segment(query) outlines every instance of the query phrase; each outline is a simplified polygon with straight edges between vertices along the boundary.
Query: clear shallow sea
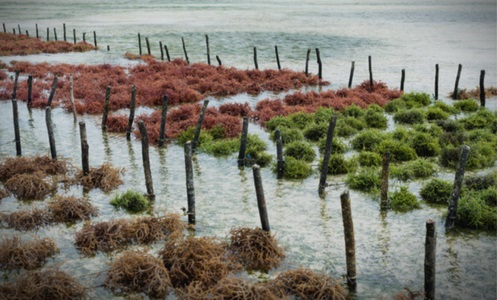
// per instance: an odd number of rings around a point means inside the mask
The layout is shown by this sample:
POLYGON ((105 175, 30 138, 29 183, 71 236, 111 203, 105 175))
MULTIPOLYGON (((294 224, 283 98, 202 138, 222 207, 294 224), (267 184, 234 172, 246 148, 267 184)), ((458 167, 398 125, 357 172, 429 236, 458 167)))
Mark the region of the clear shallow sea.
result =
MULTIPOLYGON (((356 61, 354 84, 368 79, 367 58, 372 55, 374 77, 393 87, 399 87, 401 69, 406 69, 405 90, 433 93, 435 64, 440 64, 440 97, 452 92, 458 63, 463 65, 460 88, 474 88, 478 83, 480 70, 486 69, 486 86, 497 85, 496 1, 354 1, 118 1, 0 1, 0 20, 10 32, 19 25, 33 36, 36 23, 43 38, 48 26, 52 37, 54 26, 62 39, 62 22, 68 27, 68 39, 72 41, 72 28, 76 29, 78 41, 84 31, 89 42, 96 30, 100 51, 81 54, 46 55, 22 57, 0 57, 1 61, 20 60, 97 64, 104 63, 129 65, 121 56, 127 51, 138 53, 137 33, 150 39, 153 55, 159 56, 159 40, 168 46, 172 57, 183 57, 181 40, 184 36, 191 62, 206 61, 205 34, 209 35, 211 56, 219 55, 225 65, 244 69, 253 68, 252 47, 258 47, 259 68, 276 68, 274 46, 278 45, 282 67, 303 71, 307 49, 320 48, 323 64, 323 78, 331 82, 331 89, 347 86, 351 61, 356 61)), ((497 295, 497 239, 495 233, 460 232, 446 237, 443 230, 442 215, 445 210, 422 205, 423 209, 403 214, 390 213, 380 216, 379 204, 368 195, 351 191, 357 250, 358 299, 368 299, 389 296, 406 286, 415 290, 423 287, 423 270, 425 221, 429 218, 437 220, 437 297, 445 299, 495 299, 497 295)), ((262 173, 271 226, 287 255, 285 264, 268 275, 272 276, 285 269, 305 266, 339 277, 346 272, 343 233, 339 196, 345 188, 342 177, 329 177, 330 186, 324 199, 317 195, 318 173, 303 181, 278 181, 268 167, 262 173)), ((198 153, 194 172, 197 204, 197 235, 226 236, 233 226, 259 226, 252 171, 248 168, 240 172, 236 165, 236 155, 223 159, 198 153)), ((108 162, 126 169, 122 191, 130 187, 146 192, 141 163, 141 146, 139 141, 128 142, 120 135, 102 133, 98 126, 100 117, 84 116, 87 124, 92 166, 108 162)), ((157 198, 154 211, 179 210, 186 205, 183 148, 172 143, 164 150, 151 147, 152 171, 157 198)), ((98 255, 94 258, 82 258, 73 246, 74 232, 83 226, 78 224, 73 227, 58 225, 39 230, 36 234, 54 238, 62 251, 49 265, 60 264, 62 269, 74 274, 91 287, 95 298, 106 298, 112 295, 98 286, 101 280, 97 273, 104 271, 111 256, 98 255)), ((49 154, 43 110, 33 110, 31 116, 24 105, 19 105, 24 155, 49 154)), ((53 109, 59 155, 70 159, 79 166, 79 131, 71 116, 60 109, 53 109)), ((14 155, 11 103, 0 101, 0 159, 14 155)), ((122 212, 114 212, 108 202, 115 193, 103 194, 97 190, 90 192, 89 197, 101 210, 100 220, 124 216, 122 212)), ((252 104, 266 97, 275 98, 279 95, 266 93, 256 97, 242 95, 228 99, 213 99, 212 106, 227 101, 247 101, 252 104)), ((33 205, 8 198, 0 202, 0 211, 28 208, 33 205)), ((270 152, 275 153, 274 147, 263 130, 251 123, 248 132, 260 134, 268 143, 270 152)), ((417 195, 424 181, 409 183, 410 189, 417 195)), ((440 170, 438 177, 453 180, 454 174, 447 170, 440 170)), ((317 73, 314 51, 311 57, 310 72, 317 73)), ((82 191, 75 188, 66 193, 81 196, 82 191)), ((494 98, 487 101, 494 110, 497 105, 494 98)), ((2 235, 13 231, 1 229, 2 235)))

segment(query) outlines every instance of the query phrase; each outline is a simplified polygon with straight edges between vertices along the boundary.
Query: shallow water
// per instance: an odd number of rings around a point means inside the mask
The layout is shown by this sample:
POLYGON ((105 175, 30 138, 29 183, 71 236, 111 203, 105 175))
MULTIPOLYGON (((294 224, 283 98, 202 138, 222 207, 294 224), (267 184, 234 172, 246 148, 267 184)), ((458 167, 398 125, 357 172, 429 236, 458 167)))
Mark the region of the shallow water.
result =
MULTIPOLYGON (((424 1, 408 4, 398 1, 305 1, 167 1, 114 1, 110 4, 100 1, 52 1, 40 5, 37 1, 1 1, 0 18, 10 28, 20 26, 34 34, 34 23, 38 23, 43 37, 47 27, 56 27, 61 40, 63 22, 68 25, 68 38, 72 41, 72 28, 87 33, 87 40, 92 41, 92 30, 97 31, 101 51, 80 54, 46 55, 23 57, 0 57, 2 61, 25 59, 34 62, 108 63, 126 65, 131 63, 121 58, 125 51, 137 52, 137 32, 149 37, 153 46, 160 40, 168 46, 173 57, 182 57, 181 36, 185 37, 191 62, 206 61, 204 34, 209 34, 212 59, 217 53, 225 65, 252 69, 252 47, 258 46, 259 68, 276 68, 273 45, 278 44, 282 66, 302 71, 307 48, 320 48, 324 66, 323 77, 332 82, 331 88, 347 86, 351 60, 356 60, 355 84, 368 78, 367 55, 373 55, 374 77, 395 88, 400 83, 400 69, 406 68, 406 89, 431 93, 433 89, 434 65, 440 63, 440 96, 452 91, 458 63, 464 64, 459 87, 472 88, 477 85, 481 68, 487 70, 486 86, 496 85, 496 1, 424 1), (104 51, 108 44, 112 51, 104 51)), ((357 249, 358 299, 369 299, 392 295, 406 286, 415 290, 423 288, 425 221, 430 218, 437 221, 437 297, 445 299, 495 299, 497 295, 497 239, 494 233, 463 231, 445 236, 442 215, 447 209, 422 205, 422 209, 403 214, 394 213, 380 214, 379 203, 366 194, 350 191, 357 249)), ((269 273, 273 275, 284 269, 304 266, 339 277, 346 273, 343 232, 339 195, 346 189, 341 176, 330 177, 326 195, 322 200, 317 193, 318 173, 303 181, 277 180, 269 168, 264 168, 262 174, 271 227, 287 254, 283 266, 269 273)), ((196 236, 213 235, 225 237, 234 226, 254 227, 260 225, 251 169, 238 170, 235 155, 223 159, 198 153, 194 162, 197 219, 196 236)), ((100 117, 78 116, 86 121, 90 148, 90 165, 96 166, 106 162, 125 169, 123 191, 131 187, 145 193, 140 141, 127 142, 122 135, 103 133, 99 127, 100 117)), ((165 149, 150 148, 154 186, 157 197, 153 212, 178 211, 187 206, 183 148, 170 143, 165 149)), ((110 293, 98 287, 112 255, 99 254, 94 258, 83 258, 73 246, 74 232, 82 227, 82 222, 70 227, 59 225, 42 228, 35 234, 54 238, 62 253, 47 265, 59 265, 62 270, 69 271, 91 287, 96 298, 110 297, 110 293)), ((49 148, 43 110, 29 111, 19 102, 23 155, 49 154, 49 148)), ((80 166, 79 130, 71 115, 56 107, 53 111, 58 156, 70 159, 74 165, 80 166)), ((0 159, 14 155, 11 101, 0 101, 0 159)), ((94 189, 87 195, 100 210, 99 220, 128 216, 114 210, 108 201, 117 191, 106 194, 94 189)), ((211 99, 212 106, 229 101, 256 103, 260 99, 278 97, 270 92, 256 97, 241 95, 227 99, 211 99)), ((0 202, 0 211, 11 211, 36 205, 43 206, 43 202, 25 203, 7 197, 0 202)), ((261 127, 250 123, 249 132, 258 134, 269 144, 269 153, 275 153, 275 147, 261 127)), ((453 181, 453 172, 441 169, 437 176, 453 181)), ((409 183, 410 189, 417 195, 424 181, 409 183)), ((72 188, 66 194, 82 196, 82 189, 72 188)), ((495 110, 497 101, 493 98, 487 105, 495 110)), ((316 73, 317 67, 312 56, 311 71, 316 73)), ((153 47, 153 54, 159 56, 158 46, 153 47)), ((152 252, 159 249, 161 244, 152 246, 152 252)), ((2 235, 15 231, 1 229, 2 235)))

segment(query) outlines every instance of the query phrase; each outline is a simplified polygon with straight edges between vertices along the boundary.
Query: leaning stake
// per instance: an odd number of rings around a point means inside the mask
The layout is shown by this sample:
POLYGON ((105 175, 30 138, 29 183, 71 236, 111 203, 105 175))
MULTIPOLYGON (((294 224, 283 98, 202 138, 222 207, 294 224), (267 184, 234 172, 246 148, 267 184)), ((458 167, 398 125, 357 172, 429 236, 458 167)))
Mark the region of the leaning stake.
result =
POLYGON ((205 34, 206 43, 207 59, 208 65, 211 65, 210 53, 209 40, 208 36, 209 35, 205 34))
POLYGON ((255 47, 253 47, 253 56, 255 69, 258 70, 259 68, 258 69, 257 53, 257 48, 255 47))
POLYGON ((457 216, 457 212, 459 197, 460 199, 462 180, 463 182, 465 167, 466 167, 466 163, 468 159, 470 151, 470 147, 464 144, 462 147, 461 155, 456 172, 455 177, 452 193, 449 202, 448 213, 446 218, 445 227, 446 232, 447 232, 453 229, 457 216))
POLYGON ((141 137, 142 145, 142 155, 144 171, 147 191, 149 199, 154 199, 154 192, 151 172, 149 154, 149 146, 147 130, 144 123, 141 119, 138 123, 138 125, 141 137))
POLYGON ((50 93, 48 99, 46 107, 47 106, 51 106, 52 101, 55 94, 55 91, 57 87, 58 79, 57 75, 55 75, 54 78, 50 93))
POLYGON ((222 66, 222 62, 218 55, 216 55, 216 59, 218 63, 219 66, 222 66))
POLYGON ((13 100, 17 98, 18 79, 19 77, 20 72, 21 71, 17 70, 15 72, 14 82, 13 93, 11 95, 11 99, 13 100))
POLYGON ((18 112, 17 101, 16 99, 12 99, 13 117, 14 124, 16 151, 16 155, 21 157, 22 153, 20 136, 19 123, 18 112))
POLYGON ((463 65, 459 64, 455 83, 454 90, 452 95, 452 99, 454 99, 454 100, 458 98, 458 87, 461 73, 462 67, 462 66, 463 65))
POLYGON ((181 38, 182 40, 182 44, 185 57, 186 62, 189 64, 189 60, 186 48, 185 42, 183 37, 181 38))
POLYGON ((52 159, 56 160, 57 158, 57 154, 53 129, 53 124, 51 114, 51 107, 47 105, 46 110, 46 124, 49 138, 49 142, 51 154, 52 159))
POLYGON ((355 65, 355 61, 352 61, 351 66, 350 75, 349 77, 348 88, 351 88, 353 80, 355 65))
POLYGON ((142 53, 141 38, 141 36, 139 32, 138 34, 138 40, 139 54, 141 57, 142 53))
POLYGON ((200 134, 203 121, 205 112, 208 104, 209 102, 209 100, 204 100, 203 106, 201 111, 197 125, 196 131, 194 137, 194 139, 192 143, 192 152, 195 152, 196 148, 198 144, 200 134))
POLYGON ((336 123, 337 116, 336 115, 332 115, 330 121, 327 133, 327 136, 324 157, 323 162, 321 168, 321 172, 319 186, 318 191, 321 196, 324 192, 326 185, 326 181, 328 169, 328 165, 331 154, 332 143, 333 139, 334 131, 336 123))
POLYGON ((130 112, 129 116, 127 129, 126 134, 126 139, 129 140, 130 140, 132 128, 134 118, 136 99, 136 87, 134 84, 132 87, 131 101, 130 108, 130 112))
POLYGON ((72 109, 73 116, 74 122, 77 122, 77 117, 75 105, 74 96, 73 80, 73 76, 74 75, 70 74, 70 97, 72 109))
POLYGON ((321 79, 322 79, 322 62, 321 60, 319 48, 314 49, 316 50, 317 61, 318 65, 318 78, 321 79))
POLYGON ((356 268, 355 245, 354 228, 351 210, 350 199, 348 191, 344 191, 340 196, 342 212, 342 216, 344 229, 344 234, 346 253, 347 277, 347 283, 351 291, 356 291, 356 268))
POLYGON ((281 66, 279 56, 278 47, 279 46, 275 45, 275 52, 277 64, 278 70, 281 70, 281 66))
POLYGON ((261 225, 263 230, 268 232, 270 231, 270 227, 268 218, 267 209, 262 182, 260 171, 260 166, 256 164, 252 166, 253 170, 254 182, 255 185, 258 208, 261 221, 261 225))
POLYGON ((158 142, 158 146, 161 147, 164 145, 165 135, 165 130, 167 113, 168 105, 168 96, 166 95, 164 95, 162 101, 162 110, 161 115, 160 130, 158 142))
POLYGON ((239 152, 238 161, 238 167, 241 168, 244 166, 245 162, 245 156, 247 142, 248 126, 248 119, 247 117, 243 117, 242 130, 241 140, 239 152))
POLYGON ((426 222, 425 252, 424 271, 424 283, 425 299, 430 300, 435 300, 436 264, 436 224, 433 220, 429 219, 426 222))
POLYGON ((185 163, 186 177, 187 199, 188 203, 188 208, 187 212, 188 216, 188 223, 191 225, 195 225, 196 220, 195 219, 195 195, 193 177, 192 153, 192 145, 190 141, 185 143, 184 148, 185 163))
POLYGON ((81 147, 82 162, 83 176, 87 176, 89 173, 89 146, 87 140, 86 126, 84 121, 80 121, 79 124, 80 131, 81 147))
POLYGON ((102 122, 101 126, 103 131, 107 129, 107 121, 109 106, 110 103, 111 87, 109 86, 106 87, 106 92, 103 110, 102 122))
POLYGON ((145 38, 147 50, 148 55, 151 55, 151 50, 149 41, 148 37, 145 38))

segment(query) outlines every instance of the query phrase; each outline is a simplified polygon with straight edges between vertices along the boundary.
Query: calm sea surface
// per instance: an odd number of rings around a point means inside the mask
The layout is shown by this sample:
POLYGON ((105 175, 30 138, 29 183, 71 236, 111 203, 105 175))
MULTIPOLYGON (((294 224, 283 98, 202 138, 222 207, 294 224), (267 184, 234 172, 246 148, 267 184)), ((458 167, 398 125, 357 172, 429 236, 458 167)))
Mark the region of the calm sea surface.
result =
MULTIPOLYGON (((368 55, 372 55, 374 78, 394 87, 399 87, 401 70, 406 69, 405 90, 433 93, 435 64, 440 64, 440 96, 452 92, 458 64, 463 66, 459 87, 471 89, 478 85, 480 70, 486 70, 486 86, 497 85, 496 1, 277 1, 25 1, 0 1, 0 20, 10 32, 19 25, 34 36, 36 23, 45 39, 47 26, 52 36, 54 27, 62 40, 62 23, 66 24, 70 42, 74 28, 80 41, 85 31, 87 40, 93 42, 93 30, 97 33, 99 49, 96 53, 1 57, 1 61, 21 60, 94 64, 107 63, 125 65, 132 63, 122 58, 125 52, 138 53, 137 33, 150 39, 153 55, 160 57, 159 41, 168 46, 172 57, 183 57, 181 37, 185 40, 191 62, 206 62, 205 33, 209 36, 212 57, 219 55, 225 65, 244 69, 253 68, 253 47, 257 47, 260 68, 276 68, 274 45, 278 46, 282 67, 303 71, 307 49, 320 48, 323 64, 323 78, 331 82, 331 89, 347 86, 351 62, 355 61, 355 85, 368 79, 368 55)), ((406 286, 414 290, 423 288, 425 222, 429 217, 437 221, 437 297, 441 299, 497 299, 497 239, 495 233, 463 231, 447 237, 443 230, 443 208, 435 208, 422 204, 422 209, 404 214, 379 214, 379 203, 366 194, 350 191, 356 238, 359 300, 389 297, 406 286)), ((339 196, 346 188, 343 177, 329 177, 330 186, 323 200, 317 194, 319 178, 317 171, 309 179, 298 181, 277 181, 270 168, 262 171, 271 227, 287 254, 285 264, 267 275, 257 274, 251 276, 271 277, 286 269, 304 266, 338 277, 346 273, 343 232, 339 196)), ((194 162, 198 225, 195 234, 225 237, 231 228, 239 226, 250 227, 259 226, 259 221, 251 169, 238 170, 235 155, 225 158, 216 158, 200 153, 194 162)), ((98 125, 101 117, 79 116, 87 122, 90 150, 90 163, 94 166, 107 162, 125 169, 123 191, 131 187, 146 193, 141 162, 141 144, 136 140, 128 142, 120 135, 102 133, 98 125)), ((72 273, 93 290, 94 298, 109 298, 111 294, 99 286, 112 256, 100 254, 93 258, 83 258, 73 246, 74 232, 82 227, 80 223, 73 226, 57 225, 41 229, 35 234, 54 238, 62 252, 47 265, 60 265, 61 269, 72 273)), ((152 172, 157 198, 154 211, 180 211, 186 204, 183 148, 171 143, 166 149, 151 148, 152 172)), ((43 110, 29 111, 20 104, 21 135, 24 155, 48 154, 49 150, 43 110)), ((57 107, 53 112, 58 153, 79 166, 79 130, 67 113, 57 107)), ((10 101, 0 101, 0 159, 15 155, 10 101)), ((105 194, 95 189, 88 196, 101 212, 98 220, 128 216, 112 209, 108 201, 115 193, 105 194)), ((245 95, 211 100, 213 106, 232 101, 254 103, 265 98, 278 98, 277 94, 266 93, 254 97, 245 95)), ((11 197, 0 201, 0 211, 12 211, 46 204, 19 202, 11 197)), ((275 147, 261 128, 251 123, 248 132, 258 134, 269 144, 268 152, 275 153, 275 147)), ((418 195, 424 181, 409 182, 409 189, 418 195)), ((451 181, 455 173, 441 169, 437 176, 451 181)), ((82 190, 73 187, 67 194, 81 196, 82 190)), ((313 50, 310 72, 317 73, 313 50)), ((495 98, 488 100, 488 106, 495 110, 497 105, 495 98)), ((15 233, 10 230, 0 229, 1 235, 15 233)), ((150 247, 154 254, 161 245, 150 247)), ((15 280, 15 274, 11 274, 8 280, 15 280)))

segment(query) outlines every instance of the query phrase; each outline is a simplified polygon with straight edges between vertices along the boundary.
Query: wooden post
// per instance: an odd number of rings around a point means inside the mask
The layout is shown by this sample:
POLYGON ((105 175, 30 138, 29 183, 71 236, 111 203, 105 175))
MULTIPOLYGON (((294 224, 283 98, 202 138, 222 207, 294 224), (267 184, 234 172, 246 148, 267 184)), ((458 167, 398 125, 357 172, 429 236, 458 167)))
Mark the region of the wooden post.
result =
POLYGON ((75 45, 76 43, 76 31, 77 30, 73 29, 73 41, 75 45))
POLYGON ((73 77, 72 73, 71 75, 70 73, 70 97, 72 110, 74 122, 77 122, 77 117, 75 105, 74 98, 73 78, 73 77))
MULTIPOLYGON (((186 48, 185 42, 183 37, 181 38, 182 40, 182 44, 185 57, 186 62, 189 64, 189 60, 186 48)), ((194 152, 194 147, 193 150, 194 152)))
POLYGON ((129 116, 127 129, 126 134, 126 138, 129 142, 130 139, 132 128, 134 117, 136 101, 136 87, 134 84, 132 87, 131 101, 130 106, 130 112, 129 116))
POLYGON ((109 107, 110 101, 111 92, 111 88, 112 87, 108 86, 106 88, 106 93, 104 103, 102 121, 102 125, 101 123, 102 130, 106 130, 107 128, 107 120, 109 107))
POLYGON ((21 30, 20 24, 18 24, 18 33, 20 36, 22 31, 21 30))
POLYGON ((55 160, 57 159, 57 154, 53 129, 53 124, 51 114, 51 107, 47 105, 46 110, 46 123, 49 139, 50 148, 51 154, 52 159, 55 160))
POLYGON ((17 70, 15 71, 14 84, 13 91, 11 95, 11 99, 16 99, 17 97, 18 80, 20 72, 21 71, 17 70))
POLYGON ((460 198, 462 182, 464 177, 464 173, 466 165, 469 155, 470 151, 470 147, 464 144, 462 147, 461 155, 456 172, 455 177, 453 188, 449 202, 448 213, 446 218, 445 227, 446 232, 447 232, 453 229, 457 216, 457 210, 459 198, 460 198))
POLYGON ((82 163, 83 175, 86 176, 89 174, 89 146, 87 140, 86 126, 84 121, 80 121, 79 124, 80 132, 82 159, 82 163))
POLYGON ((404 91, 405 74, 405 69, 402 69, 401 72, 401 77, 400 90, 403 91, 404 91))
POLYGON ((282 140, 279 129, 275 129, 275 136, 277 148, 277 179, 279 179, 283 178, 284 171, 284 167, 283 152, 282 140))
POLYGON ((96 31, 93 31, 94 45, 96 49, 98 47, 97 42, 97 40, 96 31))
POLYGON ((32 100, 32 82, 33 78, 32 75, 29 75, 28 77, 27 84, 28 88, 27 101, 27 107, 30 108, 31 108, 32 100))
POLYGON ((208 65, 211 65, 210 53, 209 40, 208 36, 209 35, 205 34, 206 42, 207 58, 208 65))
MULTIPOLYGON (((4 22, 3 24, 3 30, 5 34, 6 32, 6 26, 4 22)), ((36 26, 37 28, 37 23, 36 26)))
POLYGON ((342 214, 343 223, 344 229, 344 234, 346 253, 347 279, 347 283, 351 291, 355 292, 357 284, 356 283, 356 267, 355 246, 355 242, 354 229, 350 202, 349 191, 347 190, 340 195, 342 214))
POLYGON ((86 43, 86 32, 83 32, 83 42, 86 43))
POLYGON ((107 45, 107 51, 110 51, 110 45, 107 45))
POLYGON ((151 55, 151 50, 149 41, 148 37, 145 38, 147 50, 148 55, 151 55))
POLYGON ((275 46, 275 52, 277 64, 278 70, 281 70, 281 66, 279 56, 278 50, 278 46, 276 44, 275 46))
POLYGON ((438 100, 438 96, 439 80, 439 66, 437 63, 435 66, 435 100, 438 100))
POLYGON ((459 64, 455 83, 454 90, 452 97, 454 100, 458 98, 458 87, 461 73, 462 67, 462 66, 463 65, 459 64))
POLYGON ((55 26, 53 29, 54 33, 54 40, 57 41, 58 41, 57 34, 55 26))
POLYGON ((139 32, 138 35, 138 39, 139 53, 140 57, 142 55, 142 51, 141 40, 141 36, 139 32))
POLYGON ((149 198, 154 199, 154 192, 151 171, 150 167, 149 150, 149 144, 147 130, 144 123, 141 119, 138 123, 138 125, 141 137, 142 147, 142 155, 144 171, 147 191, 149 198))
POLYGON ((380 207, 381 210, 385 210, 388 209, 389 205, 388 195, 389 179, 389 170, 390 156, 390 152, 386 151, 383 155, 382 170, 382 177, 380 197, 381 200, 380 207))
POLYGON ((308 70, 309 66, 309 62, 311 50, 310 47, 307 51, 306 55, 305 70, 305 75, 307 76, 309 74, 308 70))
POLYGON ((46 107, 47 106, 51 106, 52 101, 55 94, 55 91, 57 87, 58 79, 57 75, 55 75, 54 78, 50 93, 48 99, 46 107))
POLYGON ((67 42, 66 29, 66 25, 67 24, 63 23, 63 38, 65 42, 67 42))
POLYGON ((166 56, 169 63, 171 60, 168 49, 167 45, 164 45, 164 49, 166 53, 166 56))
POLYGON ((353 79, 355 66, 355 61, 352 61, 351 66, 350 75, 349 77, 348 88, 351 88, 352 86, 353 79))
POLYGON ((435 298, 436 269, 436 224, 434 220, 428 219, 426 222, 425 254, 424 269, 424 283, 425 299, 430 300, 434 300, 435 298))
POLYGON ((216 55, 216 59, 218 63, 219 66, 222 66, 222 62, 218 55, 216 55))
POLYGON ((161 56, 161 61, 165 60, 164 59, 164 50, 162 44, 161 40, 160 42, 159 40, 159 44, 161 56))
POLYGON ((256 164, 254 164, 252 168, 253 170, 254 181, 258 206, 259 213, 261 221, 261 226, 264 231, 269 232, 270 228, 267 211, 267 207, 266 205, 263 187, 260 171, 260 166, 256 164))
POLYGON ((485 70, 481 70, 480 77, 480 101, 481 107, 485 107, 486 101, 485 89, 484 86, 485 70))
POLYGON ((196 131, 194 137, 194 139, 192 143, 192 152, 194 153, 198 144, 200 134, 203 121, 205 112, 208 104, 209 102, 209 100, 204 100, 203 106, 201 111, 197 125, 196 131))
POLYGON ((36 38, 39 38, 39 33, 38 24, 35 24, 36 38))
POLYGON ((369 56, 368 57, 368 61, 369 73, 370 87, 372 90, 374 82, 373 80, 372 63, 372 59, 371 55, 369 56))
POLYGON ((158 146, 161 147, 164 145, 165 133, 166 120, 168 105, 168 96, 166 95, 164 95, 162 101, 162 110, 160 128, 160 132, 158 142, 158 146))
POLYGON ((260 69, 258 68, 257 53, 257 48, 255 47, 253 47, 253 56, 255 68, 256 70, 260 69))
POLYGON ((26 36, 29 37, 29 33, 27 29, 25 32, 26 32, 26 36))
POLYGON ((49 29, 47 26, 47 31, 46 40, 49 41, 49 29))
POLYGON ((187 212, 188 216, 188 221, 189 225, 195 225, 196 222, 195 217, 195 194, 193 178, 192 152, 192 145, 190 141, 185 143, 184 148, 186 178, 187 198, 188 208, 187 212))
POLYGON ((324 155, 323 163, 321 167, 321 172, 319 186, 318 191, 321 196, 322 194, 323 196, 326 185, 326 181, 328 169, 328 165, 331 154, 334 131, 336 123, 337 116, 336 115, 332 115, 330 121, 327 133, 327 137, 324 155))
POLYGON ((247 117, 243 117, 242 129, 241 142, 239 151, 238 162, 238 167, 241 168, 244 166, 245 162, 245 155, 247 143, 248 127, 248 119, 247 117))
POLYGON ((16 29, 14 27, 13 29, 13 33, 15 36, 16 32, 16 29))
POLYGON ((321 60, 319 48, 314 49, 316 50, 317 61, 318 65, 318 78, 321 79, 322 79, 322 62, 321 60))
POLYGON ((16 155, 21 157, 22 153, 21 142, 20 136, 19 123, 17 100, 13 98, 12 101, 13 114, 14 128, 15 137, 16 151, 16 155))

